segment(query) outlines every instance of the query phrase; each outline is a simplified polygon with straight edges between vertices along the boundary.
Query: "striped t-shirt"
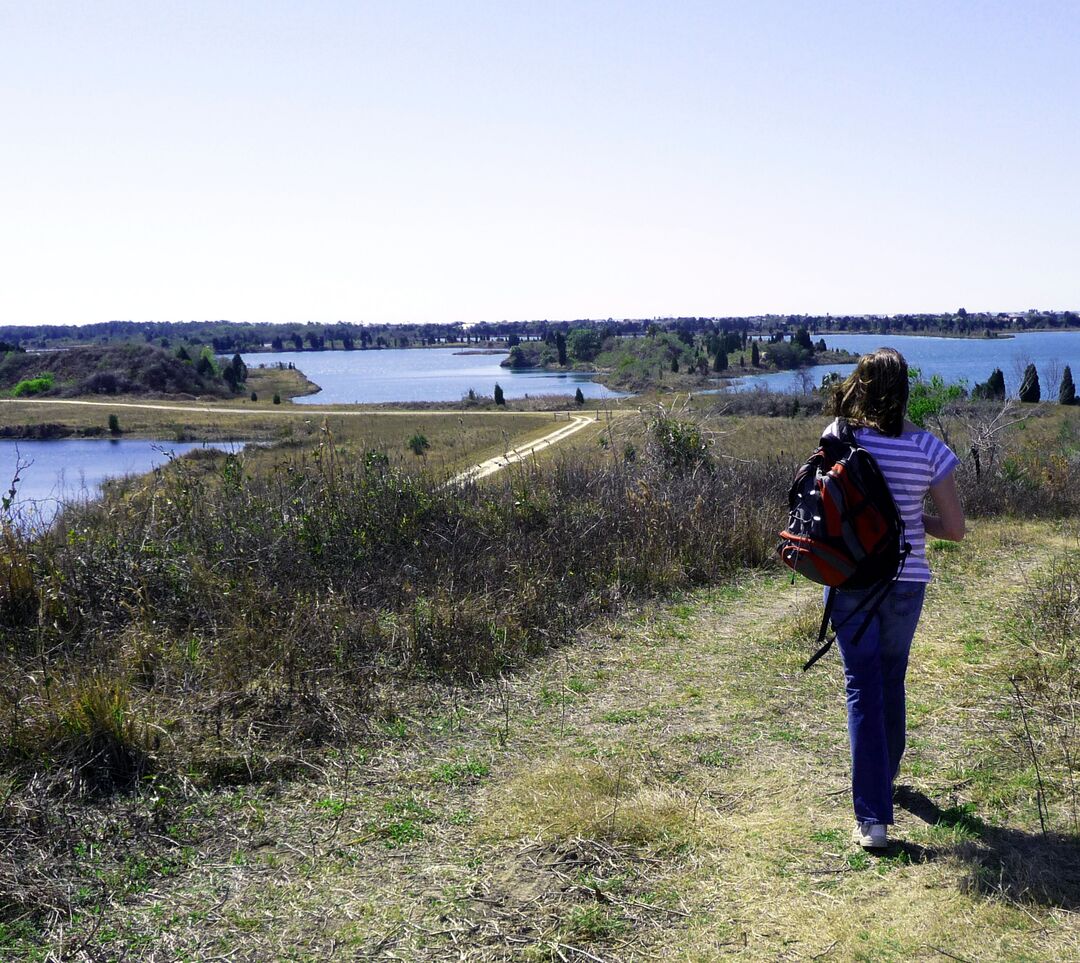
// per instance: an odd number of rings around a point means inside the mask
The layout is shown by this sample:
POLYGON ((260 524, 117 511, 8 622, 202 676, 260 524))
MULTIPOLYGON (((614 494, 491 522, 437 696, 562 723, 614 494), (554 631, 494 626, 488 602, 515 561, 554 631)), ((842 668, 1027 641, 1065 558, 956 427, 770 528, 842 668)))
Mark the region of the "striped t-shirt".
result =
MULTIPOLYGON (((905 535, 912 548, 900 577, 902 581, 929 582, 931 577, 925 551, 926 538, 922 518, 924 500, 929 488, 943 479, 957 467, 959 460, 950 448, 928 431, 920 429, 905 431, 898 437, 887 436, 872 428, 855 428, 855 436, 859 444, 873 455, 889 487, 905 525, 905 535)), ((837 422, 833 421, 825 430, 826 435, 837 435, 837 422)))

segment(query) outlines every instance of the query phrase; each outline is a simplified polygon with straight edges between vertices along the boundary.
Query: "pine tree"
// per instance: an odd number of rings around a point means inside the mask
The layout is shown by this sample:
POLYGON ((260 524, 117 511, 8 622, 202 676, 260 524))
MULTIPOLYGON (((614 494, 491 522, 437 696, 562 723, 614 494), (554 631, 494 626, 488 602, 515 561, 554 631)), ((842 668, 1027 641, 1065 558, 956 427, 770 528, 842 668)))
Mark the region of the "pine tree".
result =
POLYGON ((1000 368, 996 368, 992 373, 987 383, 989 390, 988 397, 997 400, 1005 400, 1005 384, 1003 372, 1000 368))
POLYGON ((1064 369, 1059 390, 1059 403, 1063 405, 1072 405, 1076 404, 1076 395, 1074 382, 1070 366, 1066 365, 1064 369))
POLYGON ((713 368, 714 372, 721 372, 727 370, 729 363, 727 352, 721 349, 716 352, 713 368))
POLYGON ((751 348, 751 362, 752 366, 756 367, 760 366, 760 354, 757 341, 753 341, 751 348))
POLYGON ((504 406, 505 404, 504 392, 500 385, 496 382, 494 389, 494 400, 495 404, 504 406))
POLYGON ((1036 403, 1040 401, 1041 393, 1038 374, 1034 363, 1029 363, 1025 370, 1018 397, 1021 402, 1030 403, 1036 403))
POLYGON ((677 355, 672 355, 670 369, 674 373, 679 373, 679 363, 677 355))
POLYGON ((996 400, 1005 400, 1005 388, 1004 377, 1001 369, 995 369, 985 383, 977 383, 972 391, 972 397, 977 399, 996 400))
POLYGON ((582 391, 580 387, 578 387, 575 392, 575 403, 581 407, 584 403, 584 396, 582 391))

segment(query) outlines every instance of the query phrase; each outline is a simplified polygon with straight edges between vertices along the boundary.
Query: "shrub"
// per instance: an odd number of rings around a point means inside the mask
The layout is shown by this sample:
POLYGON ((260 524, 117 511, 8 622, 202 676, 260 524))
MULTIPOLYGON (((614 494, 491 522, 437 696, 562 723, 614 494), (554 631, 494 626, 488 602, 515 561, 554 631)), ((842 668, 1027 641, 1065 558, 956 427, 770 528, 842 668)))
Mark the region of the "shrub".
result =
POLYGON ((36 377, 19 381, 12 390, 12 396, 17 397, 23 397, 41 394, 52 389, 54 382, 54 377, 52 373, 46 373, 36 377))
POLYGON ((946 384, 940 375, 933 375, 928 382, 923 379, 918 368, 909 368, 910 392, 908 406, 908 417, 913 423, 922 428, 931 428, 949 444, 949 433, 943 419, 956 403, 962 400, 967 395, 963 384, 946 384))
POLYGON ((700 469, 709 472, 713 466, 708 445, 698 424, 688 420, 678 418, 661 408, 656 416, 651 419, 648 425, 649 445, 647 451, 653 463, 664 474, 678 476, 696 472, 700 469))
POLYGON ((117 436, 121 434, 121 430, 118 417, 115 413, 108 415, 108 429, 113 436, 117 436))
POLYGON ((281 405, 281 398, 280 394, 275 392, 273 396, 272 403, 275 405, 281 405))
POLYGON ((986 382, 977 384, 971 393, 973 398, 1004 401, 1006 394, 1004 375, 1000 368, 995 368, 986 382))
POLYGON ((1036 767, 1036 801, 1044 828, 1062 828, 1074 834, 1080 833, 1080 646, 1080 563, 1074 555, 1060 557, 1047 577, 1031 587, 1017 606, 1020 630, 1021 656, 1012 667, 1011 679, 1018 712, 1010 715, 1012 725, 1011 740, 1020 772, 1036 767))

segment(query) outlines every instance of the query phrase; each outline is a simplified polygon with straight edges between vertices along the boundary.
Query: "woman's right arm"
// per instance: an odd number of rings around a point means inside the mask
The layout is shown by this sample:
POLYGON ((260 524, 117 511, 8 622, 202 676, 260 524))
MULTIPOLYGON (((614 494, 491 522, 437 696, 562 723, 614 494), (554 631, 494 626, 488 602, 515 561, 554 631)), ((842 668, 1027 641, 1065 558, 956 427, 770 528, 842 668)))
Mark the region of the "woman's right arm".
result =
POLYGON ((940 514, 936 515, 923 514, 924 527, 927 534, 934 537, 957 542, 962 540, 966 530, 965 515, 960 501, 955 478, 955 472, 950 471, 948 475, 928 489, 940 514))

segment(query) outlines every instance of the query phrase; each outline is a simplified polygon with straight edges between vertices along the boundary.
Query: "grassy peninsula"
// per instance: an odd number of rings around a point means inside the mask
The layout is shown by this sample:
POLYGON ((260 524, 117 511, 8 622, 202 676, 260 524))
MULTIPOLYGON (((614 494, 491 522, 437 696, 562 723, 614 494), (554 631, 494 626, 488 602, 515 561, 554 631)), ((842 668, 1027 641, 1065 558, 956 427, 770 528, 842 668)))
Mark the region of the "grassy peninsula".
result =
POLYGON ((595 373, 600 382, 611 388, 635 392, 654 390, 691 390, 722 378, 795 369, 812 365, 855 363, 857 356, 842 350, 829 350, 824 340, 813 341, 805 328, 796 328, 788 337, 779 332, 762 339, 749 337, 745 331, 708 330, 695 333, 687 329, 669 331, 653 325, 642 337, 623 337, 589 328, 574 328, 566 335, 551 332, 543 341, 519 342, 513 345, 502 365, 513 369, 539 368, 550 371, 585 371, 595 373))

